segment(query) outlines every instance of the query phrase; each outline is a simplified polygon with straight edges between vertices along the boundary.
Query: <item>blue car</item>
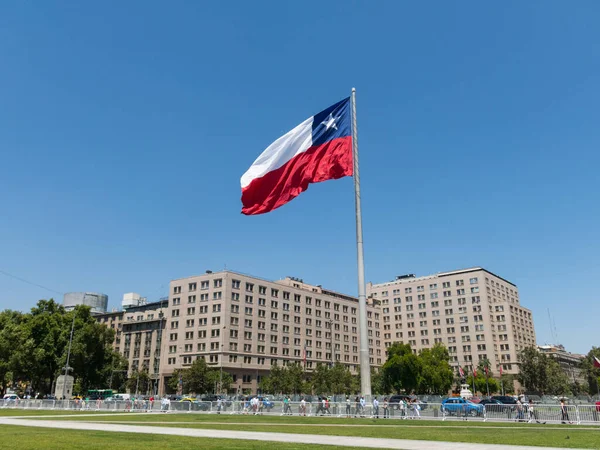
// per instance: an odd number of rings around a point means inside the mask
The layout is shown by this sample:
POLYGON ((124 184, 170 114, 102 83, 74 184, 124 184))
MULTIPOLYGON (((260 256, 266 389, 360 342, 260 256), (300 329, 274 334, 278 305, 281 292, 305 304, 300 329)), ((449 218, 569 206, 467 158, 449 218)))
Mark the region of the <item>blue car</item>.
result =
POLYGON ((268 413, 274 406, 274 403, 271 401, 266 397, 259 397, 259 401, 262 406, 262 408, 267 410, 268 413))
POLYGON ((459 397, 454 398, 448 398, 442 401, 441 410, 443 415, 470 416, 474 417, 483 415, 484 411, 484 406, 469 401, 459 397))

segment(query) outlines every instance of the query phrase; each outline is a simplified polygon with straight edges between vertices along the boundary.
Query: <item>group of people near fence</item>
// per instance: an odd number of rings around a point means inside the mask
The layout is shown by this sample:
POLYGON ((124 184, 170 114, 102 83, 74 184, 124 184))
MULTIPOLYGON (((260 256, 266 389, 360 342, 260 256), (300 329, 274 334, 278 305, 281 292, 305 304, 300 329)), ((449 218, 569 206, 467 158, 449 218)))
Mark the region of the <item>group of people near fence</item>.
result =
POLYGON ((273 405, 266 396, 264 399, 257 396, 248 397, 242 398, 240 402, 241 409, 243 414, 248 414, 261 415, 264 411, 269 412, 273 407, 273 405))
POLYGON ((125 412, 138 411, 149 411, 153 409, 155 399, 152 395, 150 398, 144 399, 140 398, 128 399, 125 400, 125 412))

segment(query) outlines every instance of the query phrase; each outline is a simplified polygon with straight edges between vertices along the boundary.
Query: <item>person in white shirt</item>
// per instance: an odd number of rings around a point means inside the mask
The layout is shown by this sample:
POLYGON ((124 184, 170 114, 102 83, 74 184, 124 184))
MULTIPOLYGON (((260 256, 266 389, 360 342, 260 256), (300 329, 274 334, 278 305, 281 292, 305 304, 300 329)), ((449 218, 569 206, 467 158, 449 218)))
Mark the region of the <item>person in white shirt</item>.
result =
POLYGON ((306 416, 306 402, 304 398, 304 397, 301 398, 300 407, 300 415, 306 416))
POLYGON ((361 417, 364 417, 366 402, 363 395, 362 397, 361 395, 360 402, 361 417))
POLYGON ((378 419, 379 417, 379 403, 376 397, 373 400, 373 416, 378 419))

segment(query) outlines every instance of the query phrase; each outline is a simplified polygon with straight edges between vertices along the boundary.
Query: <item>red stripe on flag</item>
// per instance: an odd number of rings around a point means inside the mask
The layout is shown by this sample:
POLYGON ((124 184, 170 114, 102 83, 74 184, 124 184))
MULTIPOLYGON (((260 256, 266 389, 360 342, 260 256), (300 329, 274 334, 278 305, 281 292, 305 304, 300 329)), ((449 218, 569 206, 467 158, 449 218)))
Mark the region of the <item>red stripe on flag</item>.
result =
POLYGON ((594 357, 594 367, 599 368, 600 368, 600 360, 596 357, 594 355, 593 359, 594 357))
POLYGON ((269 212, 285 204, 306 190, 309 184, 353 175, 352 139, 350 135, 329 141, 322 145, 313 147, 293 157, 283 166, 252 181, 249 185, 242 189, 242 213, 248 215, 255 215, 269 212))

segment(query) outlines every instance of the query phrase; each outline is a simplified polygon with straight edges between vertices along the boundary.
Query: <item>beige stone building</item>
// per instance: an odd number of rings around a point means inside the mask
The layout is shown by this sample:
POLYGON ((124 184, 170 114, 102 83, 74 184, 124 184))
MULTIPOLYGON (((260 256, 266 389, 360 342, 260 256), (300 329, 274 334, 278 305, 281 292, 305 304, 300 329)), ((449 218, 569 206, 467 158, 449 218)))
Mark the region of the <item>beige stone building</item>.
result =
POLYGON ((382 341, 385 349, 395 342, 410 343, 415 351, 430 347, 439 342, 448 348, 453 366, 471 367, 483 359, 489 359, 494 375, 498 376, 501 365, 504 373, 518 373, 517 352, 524 347, 537 345, 531 311, 521 305, 518 290, 516 285, 480 267, 447 272, 421 277, 406 274, 386 283, 367 285, 367 296, 381 302, 382 341))
POLYGON ((168 299, 131 307, 118 311, 102 314, 95 317, 98 321, 115 330, 115 340, 113 344, 114 349, 125 357, 128 361, 128 377, 132 372, 146 370, 154 381, 155 392, 159 385, 160 360, 166 321, 165 314, 168 304, 168 299))
POLYGON ((584 385, 587 381, 585 374, 582 370, 580 365, 587 355, 576 354, 566 351, 565 347, 559 344, 557 345, 548 344, 546 345, 538 346, 538 351, 547 355, 557 361, 570 382, 577 383, 584 385))
MULTIPOLYGON (((175 369, 189 367, 196 358, 204 358, 208 364, 230 373, 234 379, 233 390, 239 393, 256 391, 261 378, 269 373, 272 364, 285 365, 299 361, 310 372, 320 363, 340 362, 346 365, 355 373, 359 372, 358 302, 357 298, 324 289, 320 286, 309 285, 299 279, 289 277, 279 281, 270 281, 230 271, 211 272, 205 274, 171 281, 161 362, 161 384, 163 388, 175 369)), ((381 330, 381 308, 371 299, 368 306, 368 327, 371 365, 379 367, 385 360, 381 330)))
MULTIPOLYGON (((335 361, 347 365, 353 373, 359 373, 358 299, 306 283, 301 279, 289 277, 277 282, 231 271, 209 272, 205 274, 171 281, 169 298, 98 316, 99 321, 116 330, 114 348, 128 359, 130 371, 147 369, 161 394, 166 391, 166 384, 176 369, 189 367, 196 358, 203 358, 211 366, 232 374, 234 381, 231 390, 241 393, 256 392, 261 378, 268 374, 272 364, 285 365, 298 362, 310 373, 320 363, 329 364, 335 361)), ((494 375, 498 376, 501 365, 504 373, 518 373, 517 352, 524 347, 537 345, 531 311, 521 305, 516 285, 482 268, 477 267, 421 277, 406 275, 387 283, 367 285, 368 336, 371 366, 380 367, 386 360, 386 348, 395 342, 410 343, 415 352, 441 342, 448 348, 453 366, 467 368, 486 358, 490 360, 494 375)))

